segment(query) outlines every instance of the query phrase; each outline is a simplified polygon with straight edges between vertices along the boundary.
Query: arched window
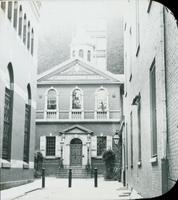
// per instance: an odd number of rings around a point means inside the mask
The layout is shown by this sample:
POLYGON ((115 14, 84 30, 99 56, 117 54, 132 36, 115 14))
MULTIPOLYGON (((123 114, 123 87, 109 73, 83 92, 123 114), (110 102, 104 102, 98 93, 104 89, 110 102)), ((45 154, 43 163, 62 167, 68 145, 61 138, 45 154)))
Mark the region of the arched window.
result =
POLYGON ((90 63, 91 59, 91 52, 92 51, 88 50, 87 55, 87 61, 89 61, 90 63))
POLYGON ((57 94, 55 89, 49 89, 47 96, 47 109, 50 110, 56 110, 57 108, 57 94))
POLYGON ((22 17, 23 15, 22 10, 22 6, 20 6, 19 11, 19 19, 18 30, 18 34, 21 38, 22 32, 22 17))
POLYGON ((75 50, 73 50, 72 53, 72 57, 75 57, 75 50))
POLYGON ((1 3, 1 7, 4 12, 5 12, 6 8, 6 2, 4 1, 2 2, 1 3))
POLYGON ((77 88, 73 90, 72 95, 72 109, 82 109, 82 93, 80 89, 77 88))
POLYGON ((29 156, 30 140, 30 132, 31 116, 31 88, 29 83, 27 86, 27 91, 28 101, 25 105, 25 118, 24 139, 24 148, 23 157, 23 161, 27 163, 29 162, 29 156))
POLYGON ((27 48, 29 51, 30 47, 30 22, 28 20, 28 28, 27 41, 27 48))
POLYGON ((18 4, 16 0, 14 3, 14 13, 13 22, 13 26, 16 30, 17 26, 17 18, 18 8, 18 4))
POLYGON ((32 27, 31 34, 31 55, 33 55, 34 51, 34 32, 32 27))
POLYGON ((83 58, 84 54, 83 50, 81 48, 79 51, 79 57, 83 58))
POLYGON ((95 101, 96 117, 99 119, 104 119, 108 118, 108 94, 107 90, 102 87, 101 87, 96 91, 95 96, 95 101))
POLYGON ((12 18, 12 1, 9 1, 8 4, 8 10, 7 15, 9 20, 13 19, 12 18))
POLYGON ((4 159, 10 161, 11 157, 11 144, 12 130, 12 126, 13 108, 13 102, 14 84, 14 77, 13 68, 11 63, 9 63, 7 67, 9 80, 8 85, 6 85, 5 89, 5 93, 4 110, 4 119, 3 136, 3 140, 2 157, 4 159))
POLYGON ((26 44, 26 28, 27 30, 26 25, 27 27, 26 22, 27 24, 26 14, 24 14, 23 28, 23 43, 26 44))

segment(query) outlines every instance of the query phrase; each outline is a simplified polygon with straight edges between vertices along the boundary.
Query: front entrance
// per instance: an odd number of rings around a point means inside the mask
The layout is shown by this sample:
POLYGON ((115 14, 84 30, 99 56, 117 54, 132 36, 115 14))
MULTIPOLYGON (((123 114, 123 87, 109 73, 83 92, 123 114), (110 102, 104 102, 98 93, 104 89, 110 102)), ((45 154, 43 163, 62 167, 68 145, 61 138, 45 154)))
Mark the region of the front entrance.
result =
POLYGON ((73 166, 81 166, 82 164, 82 141, 80 139, 76 138, 77 139, 72 139, 70 145, 70 165, 73 166))

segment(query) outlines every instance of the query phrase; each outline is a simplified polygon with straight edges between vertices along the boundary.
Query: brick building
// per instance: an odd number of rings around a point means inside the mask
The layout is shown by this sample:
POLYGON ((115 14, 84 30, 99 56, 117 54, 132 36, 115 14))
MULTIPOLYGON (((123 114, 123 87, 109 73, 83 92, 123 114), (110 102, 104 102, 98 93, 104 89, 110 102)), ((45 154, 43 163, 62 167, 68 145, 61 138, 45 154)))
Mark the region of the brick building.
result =
POLYGON ((36 86, 37 56, 37 45, 38 31, 37 26, 39 19, 39 13, 40 3, 37 1, 22 2, 24 1, 1 1, 0 4, 0 171, 0 184, 1 188, 6 188, 11 186, 25 183, 29 181, 33 180, 34 150, 35 128, 35 108, 36 86))
MULTIPOLYGON (((93 168, 98 166, 99 173, 103 173, 103 168, 102 153, 107 149, 114 149, 113 136, 120 126, 120 122, 122 117, 122 101, 123 79, 123 75, 114 75, 106 70, 106 49, 96 52, 97 48, 94 48, 95 44, 93 44, 89 37, 82 37, 80 32, 80 38, 78 34, 73 40, 71 47, 71 58, 68 60, 38 75, 37 84, 36 139, 36 151, 40 151, 43 155, 47 175, 64 175, 69 167, 80 169, 80 177, 85 174, 85 169, 89 166, 93 168)), ((99 40, 104 39, 104 44, 106 44, 105 38, 98 36, 98 44, 101 44, 99 40)), ((121 163, 120 156, 117 161, 121 163)))
POLYGON ((177 51, 178 39, 178 31, 175 20, 168 10, 160 4, 152 1, 144 1, 136 0, 126 2, 128 11, 125 17, 124 26, 124 53, 125 87, 124 110, 125 120, 122 125, 123 153, 123 175, 125 175, 127 185, 135 189, 144 197, 152 197, 160 195, 171 189, 178 177, 178 165, 177 160, 178 152, 177 121, 178 123, 177 110, 177 105, 178 101, 177 94, 177 90, 178 82, 176 77, 178 72, 177 65, 178 55, 177 51))

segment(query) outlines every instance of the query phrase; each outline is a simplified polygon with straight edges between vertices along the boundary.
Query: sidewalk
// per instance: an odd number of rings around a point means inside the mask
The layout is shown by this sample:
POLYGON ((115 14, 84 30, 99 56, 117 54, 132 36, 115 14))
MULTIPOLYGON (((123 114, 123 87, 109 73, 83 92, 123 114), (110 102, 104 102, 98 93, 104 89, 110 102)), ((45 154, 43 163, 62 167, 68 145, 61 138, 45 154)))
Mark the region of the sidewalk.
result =
POLYGON ((96 189, 94 186, 94 179, 72 179, 72 187, 68 188, 68 179, 59 179, 47 177, 46 182, 45 188, 41 189, 41 180, 36 180, 32 183, 1 191, 1 200, 12 200, 16 199, 21 200, 73 200, 118 200, 131 199, 130 197, 131 195, 133 199, 141 197, 136 194, 138 193, 132 194, 127 188, 123 187, 122 183, 115 181, 106 181, 102 178, 98 178, 98 186, 96 189))

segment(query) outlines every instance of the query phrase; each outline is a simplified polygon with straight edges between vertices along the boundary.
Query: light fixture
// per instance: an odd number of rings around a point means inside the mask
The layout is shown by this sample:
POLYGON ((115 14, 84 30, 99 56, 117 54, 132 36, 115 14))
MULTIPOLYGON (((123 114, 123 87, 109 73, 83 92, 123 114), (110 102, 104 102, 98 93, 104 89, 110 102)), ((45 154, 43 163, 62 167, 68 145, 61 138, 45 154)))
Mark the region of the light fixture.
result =
POLYGON ((118 145, 120 138, 119 132, 120 131, 116 130, 114 137, 113 137, 115 145, 118 145))

